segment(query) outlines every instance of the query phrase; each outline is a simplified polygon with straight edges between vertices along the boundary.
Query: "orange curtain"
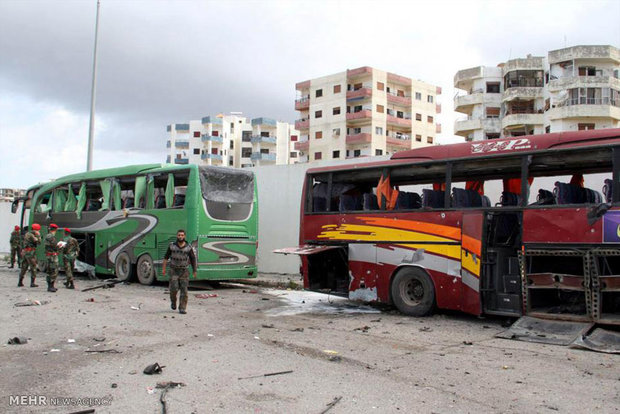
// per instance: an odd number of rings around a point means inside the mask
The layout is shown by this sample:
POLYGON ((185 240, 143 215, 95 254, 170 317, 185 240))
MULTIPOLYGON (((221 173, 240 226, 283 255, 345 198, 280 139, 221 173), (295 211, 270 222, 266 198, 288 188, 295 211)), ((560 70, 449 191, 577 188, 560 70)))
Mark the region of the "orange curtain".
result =
POLYGON ((436 191, 445 191, 445 183, 433 183, 433 190, 436 191))
POLYGON ((381 209, 384 205, 386 210, 393 210, 396 204, 399 192, 397 189, 391 187, 390 178, 384 179, 383 174, 380 179, 376 189, 377 195, 377 200, 381 209))
POLYGON ((484 195, 484 181, 467 181, 466 183, 466 187, 464 187, 468 190, 473 190, 479 193, 481 196, 484 195))
POLYGON ((570 182, 571 185, 574 185, 583 188, 584 186, 584 179, 582 174, 574 174, 571 179, 570 182))
MULTIPOLYGON (((517 178, 512 178, 514 179, 504 179, 503 182, 503 187, 504 191, 513 193, 519 195, 521 195, 521 179, 517 178)), ((533 177, 529 177, 527 182, 531 185, 533 181, 533 177)))

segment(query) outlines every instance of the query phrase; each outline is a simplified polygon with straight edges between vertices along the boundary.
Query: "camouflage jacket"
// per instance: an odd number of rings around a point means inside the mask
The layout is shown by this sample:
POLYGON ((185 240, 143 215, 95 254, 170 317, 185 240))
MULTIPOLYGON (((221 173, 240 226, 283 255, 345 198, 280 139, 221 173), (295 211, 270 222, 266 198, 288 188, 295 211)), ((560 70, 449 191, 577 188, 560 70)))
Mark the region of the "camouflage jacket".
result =
POLYGON ((66 244, 63 250, 63 253, 67 256, 74 258, 79 254, 79 246, 78 241, 74 238, 70 236, 68 236, 63 240, 67 243, 66 244))
POLYGON ((20 232, 21 231, 12 231, 11 234, 10 241, 10 245, 12 248, 16 248, 21 246, 22 242, 22 238, 20 232))
POLYGON ((50 233, 48 233, 45 238, 45 253, 47 254, 54 253, 58 253, 59 251, 58 243, 55 236, 50 233))
MULTIPOLYGON (((23 247, 29 249, 36 249, 36 248, 41 242, 41 236, 37 234, 33 231, 29 231, 24 237, 24 243, 23 247)), ((29 251, 31 252, 25 252, 26 255, 34 255, 34 251, 29 251)))

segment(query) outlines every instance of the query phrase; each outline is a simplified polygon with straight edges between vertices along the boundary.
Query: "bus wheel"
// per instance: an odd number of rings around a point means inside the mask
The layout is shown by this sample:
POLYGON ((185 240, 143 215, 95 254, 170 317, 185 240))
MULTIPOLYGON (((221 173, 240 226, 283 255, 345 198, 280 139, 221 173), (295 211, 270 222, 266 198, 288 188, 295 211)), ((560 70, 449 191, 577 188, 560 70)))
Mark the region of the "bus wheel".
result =
POLYGON ((131 260, 129 256, 126 252, 121 252, 117 257, 115 263, 115 272, 117 279, 124 281, 129 281, 132 277, 132 267, 131 260))
POLYGON ((430 314, 435 305, 435 293, 434 286, 429 276, 421 270, 409 268, 406 268, 399 271, 393 280, 391 287, 391 292, 394 304, 404 314, 412 316, 424 316, 430 314))
POLYGON ((155 280, 155 271, 152 258, 149 254, 143 254, 139 259, 137 263, 137 276, 140 283, 144 285, 151 285, 155 280))

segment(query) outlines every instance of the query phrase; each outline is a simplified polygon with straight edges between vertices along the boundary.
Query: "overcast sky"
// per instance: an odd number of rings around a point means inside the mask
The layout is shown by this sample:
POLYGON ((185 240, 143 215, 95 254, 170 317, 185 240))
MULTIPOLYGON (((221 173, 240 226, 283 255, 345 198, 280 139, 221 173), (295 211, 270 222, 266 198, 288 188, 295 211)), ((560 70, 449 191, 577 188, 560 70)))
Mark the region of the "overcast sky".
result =
MULTIPOLYGON (((453 76, 457 70, 480 65, 492 65, 529 54, 542 57, 550 50, 581 44, 620 44, 620 1, 329 1, 139 1, 101 0, 99 40, 94 169, 165 160, 166 125, 237 110, 249 117, 267 116, 292 123, 297 117, 294 107, 296 82, 367 65, 441 86, 443 114, 438 118, 444 127, 439 143, 459 142, 453 135, 453 76)), ((0 0, 0 187, 26 187, 52 178, 85 170, 89 120, 96 0, 52 1, 0 0)))

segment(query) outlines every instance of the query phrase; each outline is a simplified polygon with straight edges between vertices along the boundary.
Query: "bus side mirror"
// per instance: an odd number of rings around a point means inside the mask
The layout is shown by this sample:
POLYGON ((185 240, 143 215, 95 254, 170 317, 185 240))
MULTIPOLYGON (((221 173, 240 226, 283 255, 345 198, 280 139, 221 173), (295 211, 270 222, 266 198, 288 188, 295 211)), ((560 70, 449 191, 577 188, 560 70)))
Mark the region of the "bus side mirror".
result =
POLYGON ((11 211, 13 214, 17 212, 19 201, 20 200, 14 200, 12 203, 11 207, 11 211))

